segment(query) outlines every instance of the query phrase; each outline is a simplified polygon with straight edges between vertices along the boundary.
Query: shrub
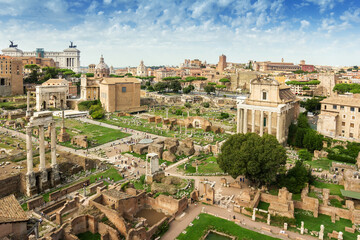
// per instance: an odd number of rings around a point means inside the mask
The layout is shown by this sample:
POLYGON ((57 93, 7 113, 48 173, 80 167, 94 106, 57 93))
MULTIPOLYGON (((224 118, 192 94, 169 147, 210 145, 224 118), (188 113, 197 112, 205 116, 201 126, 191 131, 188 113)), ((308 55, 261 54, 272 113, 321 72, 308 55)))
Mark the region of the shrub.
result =
POLYGON ((191 108, 191 104, 189 103, 185 103, 184 106, 188 108, 191 108))
POLYGON ((144 90, 147 88, 146 85, 141 85, 141 89, 144 90))
POLYGON ((219 119, 225 119, 229 118, 230 115, 227 113, 221 112, 220 115, 219 119))
POLYGON ((305 149, 300 149, 298 153, 300 160, 305 161, 311 161, 312 159, 312 154, 308 151, 305 149))
POLYGON ((181 109, 177 109, 175 112, 176 115, 182 115, 183 113, 181 109))
POLYGON ((210 106, 209 102, 205 102, 202 104, 204 106, 202 107, 209 108, 210 106))

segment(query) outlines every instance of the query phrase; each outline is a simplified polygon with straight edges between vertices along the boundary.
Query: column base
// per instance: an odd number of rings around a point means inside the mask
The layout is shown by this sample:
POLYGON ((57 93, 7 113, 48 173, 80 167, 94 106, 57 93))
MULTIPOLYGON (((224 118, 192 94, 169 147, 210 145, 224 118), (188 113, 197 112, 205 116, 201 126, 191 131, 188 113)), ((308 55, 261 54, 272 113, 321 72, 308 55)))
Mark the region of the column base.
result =
POLYGON ((60 184, 61 183, 60 174, 58 168, 58 167, 59 166, 55 165, 53 166, 52 167, 52 173, 51 171, 50 177, 51 187, 54 187, 60 184))
POLYGON ((38 190, 36 186, 36 180, 35 175, 32 171, 32 173, 27 173, 26 176, 26 195, 30 197, 37 194, 38 192, 38 190))
POLYGON ((48 180, 48 172, 45 170, 43 170, 40 174, 40 178, 39 187, 41 192, 45 191, 45 190, 50 188, 50 184, 48 180))

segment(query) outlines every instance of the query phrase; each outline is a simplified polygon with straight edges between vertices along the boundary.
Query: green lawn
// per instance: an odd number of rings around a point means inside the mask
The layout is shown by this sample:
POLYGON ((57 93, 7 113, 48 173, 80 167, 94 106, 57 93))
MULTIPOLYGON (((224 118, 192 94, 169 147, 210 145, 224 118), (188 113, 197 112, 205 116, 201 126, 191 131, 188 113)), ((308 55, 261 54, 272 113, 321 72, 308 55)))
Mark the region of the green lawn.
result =
POLYGON ((240 239, 253 240, 257 240, 259 239, 264 240, 277 239, 241 227, 233 222, 207 214, 202 213, 199 215, 199 219, 196 219, 192 222, 194 226, 188 226, 186 229, 186 234, 181 233, 176 239, 183 240, 191 240, 200 239, 206 234, 209 229, 214 229, 217 231, 225 233, 229 235, 235 236, 240 239))
POLYGON ((332 160, 330 160, 326 158, 322 158, 322 159, 311 161, 305 161, 305 163, 309 165, 313 168, 322 168, 324 170, 329 170, 330 166, 331 168, 332 160))
POLYGON ((198 160, 200 161, 198 167, 198 173, 220 173, 224 172, 222 171, 217 163, 217 159, 213 156, 208 154, 203 154, 199 156, 195 156, 191 158, 190 159, 187 164, 187 169, 185 170, 184 168, 185 164, 182 164, 177 167, 180 170, 185 172, 186 173, 196 173, 196 167, 193 167, 192 164, 194 161, 198 160))
POLYGON ((101 235, 98 233, 96 233, 94 234, 88 231, 88 232, 81 233, 76 236, 80 239, 78 240, 99 240, 101 239, 101 235))
POLYGON ((344 189, 344 186, 336 184, 320 182, 321 181, 316 181, 311 185, 313 185, 318 188, 326 188, 330 189, 330 194, 333 195, 337 195, 342 196, 340 189, 344 189))
POLYGON ((333 231, 334 230, 338 231, 342 231, 344 239, 356 239, 357 233, 353 234, 345 231, 345 226, 350 227, 352 227, 352 224, 350 220, 345 219, 341 219, 335 223, 331 223, 331 217, 326 215, 320 214, 319 214, 318 218, 314 218, 311 212, 298 209, 295 209, 295 215, 297 228, 301 226, 301 221, 304 221, 304 227, 310 230, 308 231, 319 231, 320 229, 320 225, 324 224, 325 230, 325 234, 323 235, 327 237, 324 239, 328 239, 327 236, 328 233, 333 231))
MULTIPOLYGON (((67 131, 71 138, 77 135, 87 135, 89 142, 89 148, 97 146, 129 136, 131 135, 122 131, 105 127, 87 123, 81 122, 77 120, 73 119, 66 119, 65 124, 67 131)), ((59 143, 61 144, 70 147, 76 148, 69 142, 63 143, 59 143)), ((60 119, 58 119, 57 130, 59 135, 60 127, 60 119)))

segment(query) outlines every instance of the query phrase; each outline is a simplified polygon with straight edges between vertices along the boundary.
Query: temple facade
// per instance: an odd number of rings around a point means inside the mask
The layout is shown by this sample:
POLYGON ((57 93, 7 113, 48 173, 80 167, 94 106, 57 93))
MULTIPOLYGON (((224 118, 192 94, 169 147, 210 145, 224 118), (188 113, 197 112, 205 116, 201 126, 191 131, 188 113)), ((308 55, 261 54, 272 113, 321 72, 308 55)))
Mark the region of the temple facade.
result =
POLYGON ((289 87, 281 86, 276 80, 268 79, 262 79, 258 78, 250 81, 250 90, 251 94, 247 97, 238 97, 237 102, 237 133, 244 133, 253 132, 258 134, 261 136, 266 133, 276 136, 277 140, 282 144, 286 142, 288 134, 289 125, 298 117, 300 108, 299 101, 293 93, 291 92, 289 87))

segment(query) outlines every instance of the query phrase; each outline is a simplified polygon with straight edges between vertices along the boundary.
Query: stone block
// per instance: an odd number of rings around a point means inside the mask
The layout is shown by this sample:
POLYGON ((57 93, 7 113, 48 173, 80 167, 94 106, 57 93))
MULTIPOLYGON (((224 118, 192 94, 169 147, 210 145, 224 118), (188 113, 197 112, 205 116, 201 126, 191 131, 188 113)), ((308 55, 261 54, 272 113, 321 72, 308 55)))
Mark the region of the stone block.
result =
POLYGON ((175 154, 177 150, 177 147, 179 146, 175 145, 170 145, 172 146, 168 146, 167 150, 172 153, 175 154))
POLYGON ((194 143, 192 139, 190 138, 188 138, 186 139, 182 141, 181 140, 181 144, 182 144, 186 145, 184 146, 188 148, 193 148, 194 147, 194 143))
POLYGON ((162 159, 167 161, 174 162, 176 161, 176 156, 172 153, 169 151, 165 151, 164 153, 163 151, 162 159))
POLYGON ((154 153, 158 154, 159 158, 162 158, 164 148, 163 145, 159 144, 151 144, 148 149, 148 153, 154 153))
POLYGON ((166 149, 168 149, 169 146, 173 146, 174 145, 178 146, 179 145, 179 141, 175 138, 167 138, 164 140, 165 148, 166 149))
POLYGON ((148 120, 148 122, 155 122, 155 117, 149 117, 148 120))
POLYGON ((150 146, 142 144, 141 144, 137 144, 133 146, 133 151, 138 154, 142 155, 147 153, 148 151, 148 147, 150 146))
POLYGON ((195 151, 194 147, 190 148, 185 146, 184 144, 180 144, 178 148, 177 149, 177 155, 182 155, 189 156, 194 154, 195 152, 195 151))
POLYGON ((71 144, 84 148, 88 148, 88 143, 87 136, 85 135, 77 135, 79 136, 74 136, 71 140, 71 144))

